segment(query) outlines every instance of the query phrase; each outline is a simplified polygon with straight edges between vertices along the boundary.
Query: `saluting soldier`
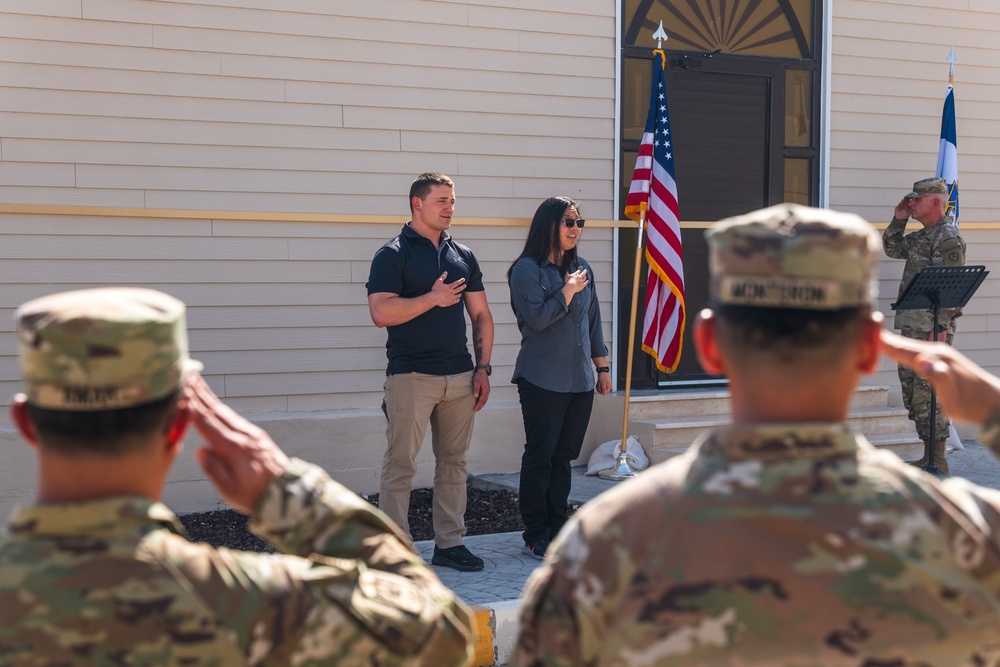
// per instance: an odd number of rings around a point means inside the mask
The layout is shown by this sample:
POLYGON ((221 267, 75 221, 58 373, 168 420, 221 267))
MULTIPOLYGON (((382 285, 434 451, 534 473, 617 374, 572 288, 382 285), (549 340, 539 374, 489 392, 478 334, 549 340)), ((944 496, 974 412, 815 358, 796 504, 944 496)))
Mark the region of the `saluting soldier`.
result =
POLYGON ((469 612, 407 545, 406 536, 386 517, 315 465, 287 457, 265 432, 223 405, 197 373, 200 365, 189 358, 183 304, 166 294, 146 289, 105 288, 56 294, 24 304, 15 315, 25 393, 13 398, 12 417, 21 434, 39 453, 38 503, 14 511, 0 540, 0 665, 184 665, 467 665, 472 659, 472 626, 469 612), (208 478, 231 507, 249 514, 251 529, 287 555, 249 553, 188 542, 176 517, 159 500, 189 421, 206 440, 196 457, 208 478))
MULTIPOLYGON (((966 244, 953 222, 945 213, 948 201, 948 187, 944 178, 927 178, 914 183, 913 190, 905 195, 895 207, 892 219, 882 236, 884 250, 889 257, 906 260, 899 290, 900 295, 915 275, 928 266, 961 266, 965 264, 966 244), (911 217, 921 223, 921 229, 905 234, 907 222, 911 217)), ((901 364, 898 369, 904 404, 924 445, 924 456, 914 464, 922 467, 928 463, 931 439, 935 440, 934 463, 946 475, 949 471, 946 455, 946 443, 949 433, 948 420, 943 415, 940 404, 936 406, 935 433, 930 433, 930 391, 927 383, 901 364)), ((962 313, 961 308, 939 309, 937 330, 933 331, 933 313, 930 309, 922 310, 915 309, 898 311, 895 316, 894 326, 904 337, 953 343, 957 321, 962 313)))

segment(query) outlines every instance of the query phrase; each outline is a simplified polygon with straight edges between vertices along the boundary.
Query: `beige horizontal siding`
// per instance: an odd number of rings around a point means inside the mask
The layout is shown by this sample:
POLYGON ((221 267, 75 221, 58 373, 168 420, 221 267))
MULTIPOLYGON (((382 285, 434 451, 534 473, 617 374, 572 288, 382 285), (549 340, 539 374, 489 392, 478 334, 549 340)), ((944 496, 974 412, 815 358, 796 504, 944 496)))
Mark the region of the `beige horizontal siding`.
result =
POLYGON ((44 2, 37 2, 37 0, 7 0, 3 5, 3 11, 8 12, 17 12, 50 16, 78 18, 82 16, 82 4, 80 0, 48 0, 44 2))
POLYGON ((894 205, 911 182, 934 173, 939 142, 942 107, 950 69, 946 59, 953 45, 956 50, 956 97, 962 222, 995 221, 994 193, 1000 167, 1000 78, 1000 42, 996 41, 1000 23, 1000 5, 992 2, 902 2, 891 0, 839 0, 834 3, 831 115, 831 144, 830 203, 835 207, 854 211, 873 220, 888 220, 894 205))
POLYGON ((586 199, 591 218, 612 219, 616 82, 614 40, 615 1, 503 3, 391 0, 375 3, 317 0, 287 6, 274 0, 163 2, 135 0, 75 0, 66 3, 5 2, 0 13, 0 164, 13 166, 0 172, 0 203, 213 210, 405 215, 405 191, 416 172, 441 170, 457 178, 461 214, 476 217, 528 217, 542 197, 558 193, 586 199))

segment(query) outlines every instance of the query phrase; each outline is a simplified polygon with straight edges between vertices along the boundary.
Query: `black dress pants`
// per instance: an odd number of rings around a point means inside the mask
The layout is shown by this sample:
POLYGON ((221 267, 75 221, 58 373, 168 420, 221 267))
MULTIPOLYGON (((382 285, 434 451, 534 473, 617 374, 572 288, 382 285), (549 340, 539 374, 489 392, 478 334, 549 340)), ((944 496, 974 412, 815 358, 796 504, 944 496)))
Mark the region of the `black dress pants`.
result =
POLYGON ((523 536, 525 542, 532 546, 540 540, 552 540, 567 520, 567 505, 571 482, 571 462, 579 456, 593 407, 594 390, 572 393, 554 392, 543 389, 523 379, 518 379, 517 384, 525 431, 526 442, 521 464, 519 491, 520 510, 525 529, 523 536))

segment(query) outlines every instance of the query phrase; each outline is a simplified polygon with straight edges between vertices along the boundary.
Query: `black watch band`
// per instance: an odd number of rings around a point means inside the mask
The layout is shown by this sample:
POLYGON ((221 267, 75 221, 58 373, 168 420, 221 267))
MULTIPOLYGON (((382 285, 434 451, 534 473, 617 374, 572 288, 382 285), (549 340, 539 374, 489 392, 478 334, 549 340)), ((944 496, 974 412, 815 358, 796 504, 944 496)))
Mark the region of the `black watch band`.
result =
POLYGON ((489 378, 491 376, 492 368, 490 364, 477 364, 474 371, 484 370, 489 378))
POLYGON ((601 367, 596 367, 596 372, 599 373, 610 373, 610 367, 608 366, 599 366, 601 367))

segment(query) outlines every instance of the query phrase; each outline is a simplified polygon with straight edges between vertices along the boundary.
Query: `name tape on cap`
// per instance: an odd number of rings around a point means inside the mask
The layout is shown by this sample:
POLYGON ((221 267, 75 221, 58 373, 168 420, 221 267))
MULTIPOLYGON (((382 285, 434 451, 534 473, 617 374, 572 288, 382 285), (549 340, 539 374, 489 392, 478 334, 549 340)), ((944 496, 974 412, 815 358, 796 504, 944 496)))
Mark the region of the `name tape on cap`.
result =
POLYGON ((839 282, 793 278, 764 277, 750 276, 725 276, 720 278, 717 297, 720 302, 728 304, 783 308, 826 309, 835 309, 858 304, 845 302, 843 293, 839 282))

